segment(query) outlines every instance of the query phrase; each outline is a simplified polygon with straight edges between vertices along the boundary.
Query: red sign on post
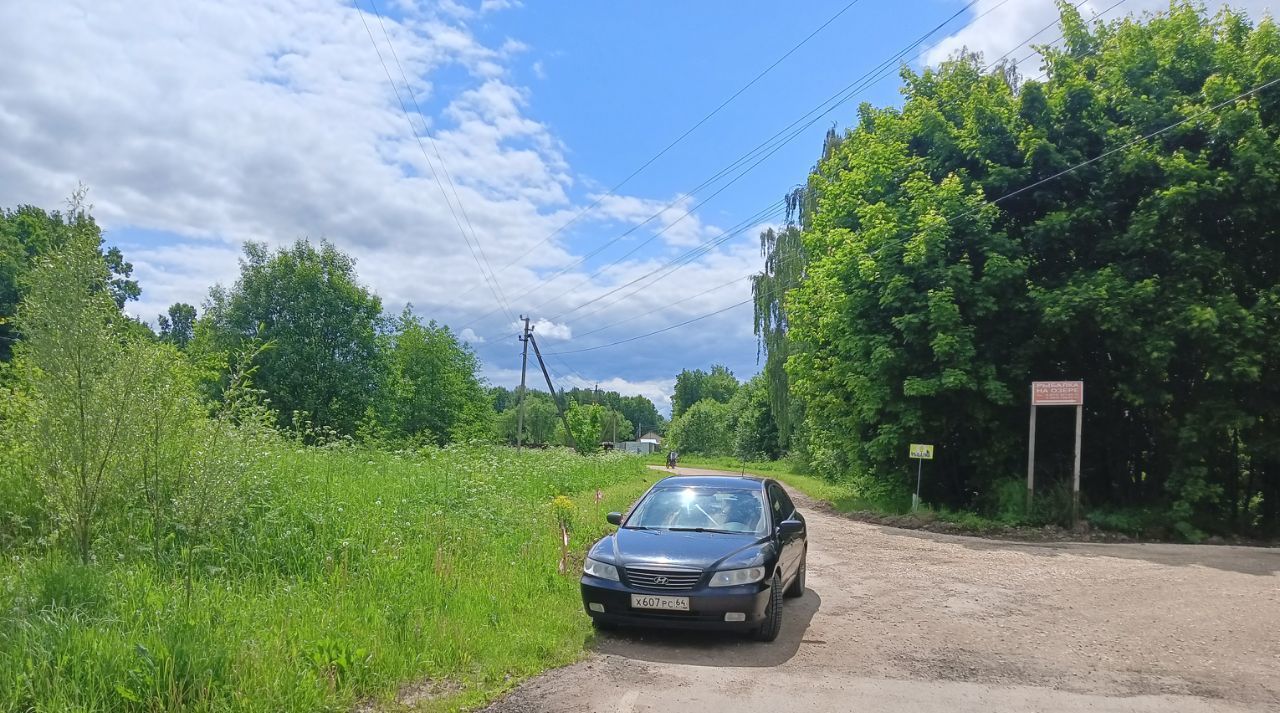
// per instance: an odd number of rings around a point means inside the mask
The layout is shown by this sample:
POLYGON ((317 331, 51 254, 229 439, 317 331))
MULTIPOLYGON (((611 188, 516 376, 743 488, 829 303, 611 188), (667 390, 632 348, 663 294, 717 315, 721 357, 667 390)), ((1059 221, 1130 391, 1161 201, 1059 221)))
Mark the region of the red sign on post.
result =
POLYGON ((1083 381, 1044 381, 1032 383, 1032 406, 1077 405, 1083 405, 1083 381))

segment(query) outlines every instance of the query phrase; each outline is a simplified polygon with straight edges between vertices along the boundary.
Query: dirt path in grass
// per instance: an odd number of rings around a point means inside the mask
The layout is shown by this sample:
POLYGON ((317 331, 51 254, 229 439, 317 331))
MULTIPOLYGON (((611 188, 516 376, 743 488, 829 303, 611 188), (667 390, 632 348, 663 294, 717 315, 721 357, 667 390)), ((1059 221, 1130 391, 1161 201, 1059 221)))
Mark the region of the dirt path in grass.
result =
MULTIPOLYGON (((808 711, 955 713, 1001 711, 1196 712, 1280 710, 1280 549, 1153 544, 1027 544, 895 529, 847 520, 793 491, 810 524, 808 589, 802 598, 787 601, 781 637, 769 645, 721 635, 632 631, 602 636, 589 660, 531 680, 488 709, 492 713, 586 713, 808 711)), ((688 474, 715 472, 681 468, 688 474)))

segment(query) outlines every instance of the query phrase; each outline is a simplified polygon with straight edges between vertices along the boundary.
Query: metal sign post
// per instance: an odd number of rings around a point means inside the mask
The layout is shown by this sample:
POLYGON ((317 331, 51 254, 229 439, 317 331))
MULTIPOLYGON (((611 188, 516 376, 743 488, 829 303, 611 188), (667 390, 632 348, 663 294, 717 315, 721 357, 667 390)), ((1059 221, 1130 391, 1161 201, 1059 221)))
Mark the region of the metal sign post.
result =
POLYGON ((1073 474, 1073 522, 1077 521, 1079 516, 1081 454, 1083 390, 1083 381, 1046 381, 1032 383, 1031 411, 1030 416, 1027 479, 1026 512, 1030 514, 1034 493, 1034 462, 1037 407, 1072 405, 1076 407, 1073 474))
POLYGON ((912 512, 918 510, 920 502, 920 492, 922 476, 922 468, 923 460, 929 459, 933 459, 933 445, 921 444, 910 444, 909 451, 909 457, 917 460, 917 487, 913 497, 912 512))

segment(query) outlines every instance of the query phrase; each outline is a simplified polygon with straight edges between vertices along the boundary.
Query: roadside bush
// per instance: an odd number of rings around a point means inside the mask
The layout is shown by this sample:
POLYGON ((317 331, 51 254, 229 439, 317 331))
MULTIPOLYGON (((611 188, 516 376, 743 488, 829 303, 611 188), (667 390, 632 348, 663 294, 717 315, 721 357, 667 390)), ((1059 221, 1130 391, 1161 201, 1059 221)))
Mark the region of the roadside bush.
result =
POLYGON ((1148 508, 1108 508, 1088 511, 1085 517, 1090 526, 1097 529, 1117 532, 1136 537, 1163 538, 1168 535, 1166 517, 1161 512, 1148 508))
POLYGON ((1027 521, 1026 505, 1026 484, 1025 479, 1018 477, 1007 477, 995 481, 992 485, 990 490, 980 504, 983 510, 1000 523, 1010 525, 1019 524, 1027 521))

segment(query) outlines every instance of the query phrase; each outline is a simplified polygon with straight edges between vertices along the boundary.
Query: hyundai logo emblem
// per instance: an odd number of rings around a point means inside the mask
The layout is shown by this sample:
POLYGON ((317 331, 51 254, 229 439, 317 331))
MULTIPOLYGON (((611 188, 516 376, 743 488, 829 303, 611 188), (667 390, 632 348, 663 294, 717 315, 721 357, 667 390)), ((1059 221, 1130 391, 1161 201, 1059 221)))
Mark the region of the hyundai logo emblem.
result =
POLYGON ((656 584, 664 585, 668 583, 668 578, 665 576, 656 576, 653 581, 656 584))

